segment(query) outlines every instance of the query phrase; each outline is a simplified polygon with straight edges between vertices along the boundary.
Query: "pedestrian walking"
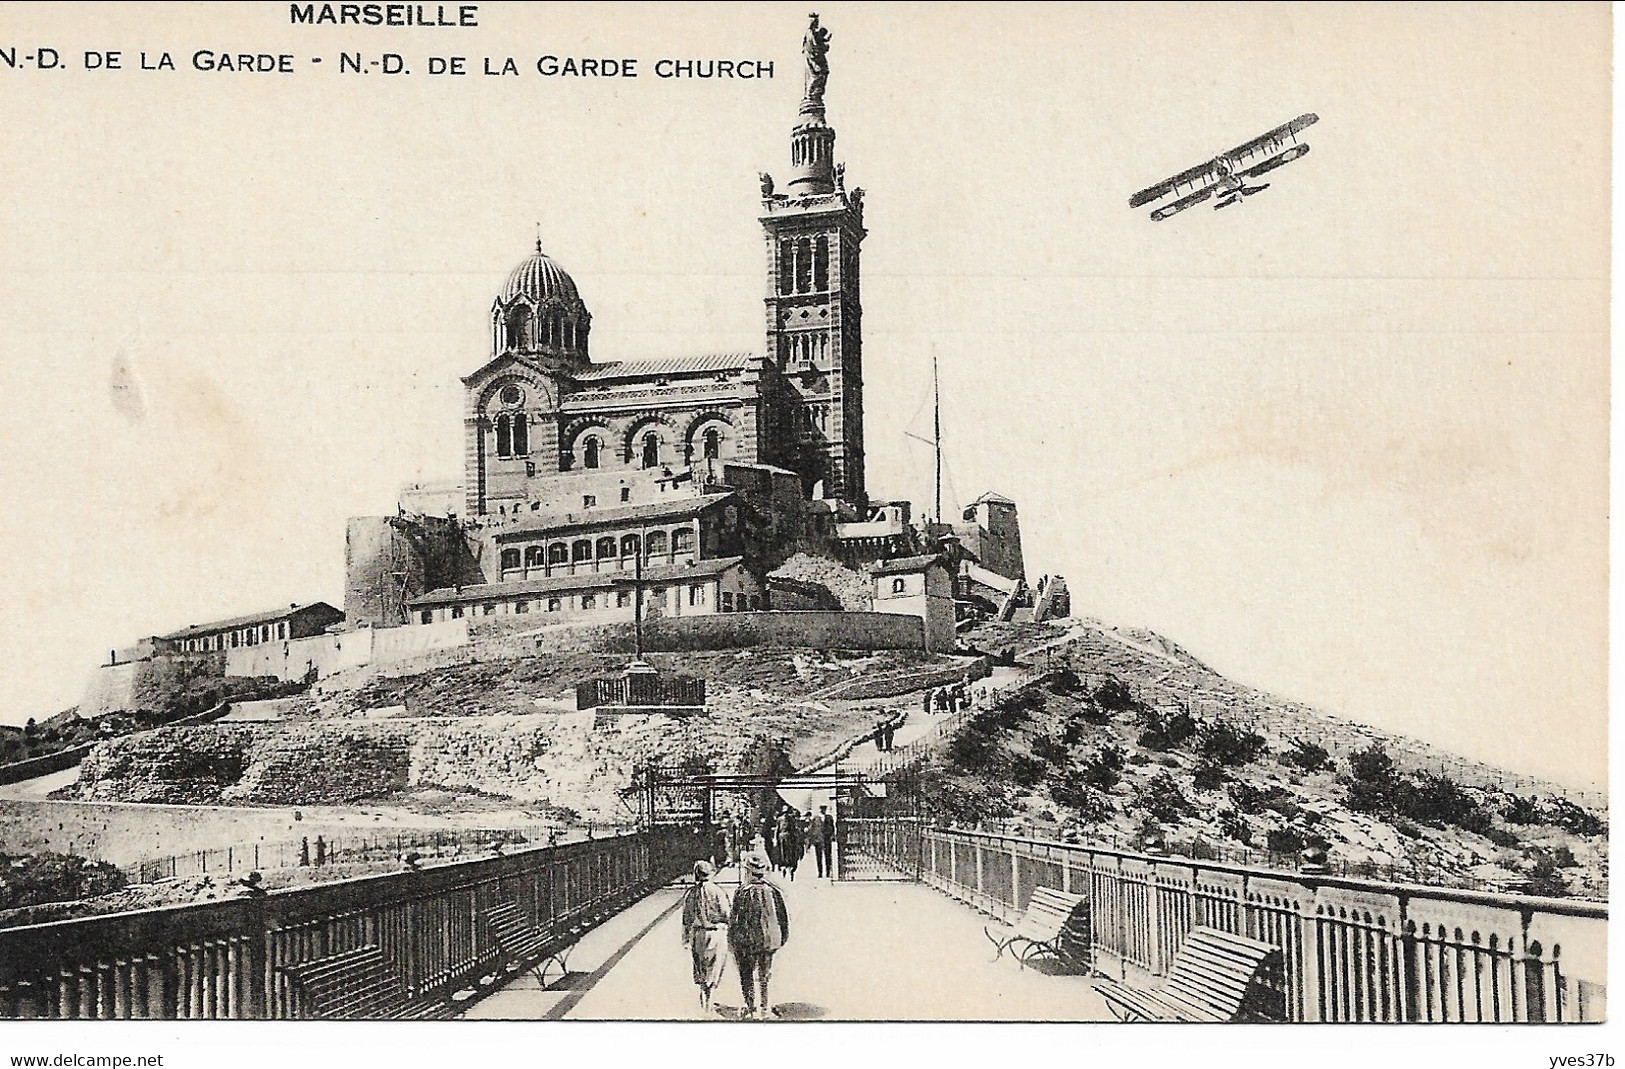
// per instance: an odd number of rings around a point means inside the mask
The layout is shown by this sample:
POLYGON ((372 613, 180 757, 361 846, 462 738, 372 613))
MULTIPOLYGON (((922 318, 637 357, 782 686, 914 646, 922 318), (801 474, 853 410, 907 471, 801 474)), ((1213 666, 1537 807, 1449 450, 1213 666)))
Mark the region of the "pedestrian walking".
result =
POLYGON ((787 807, 782 813, 778 833, 779 856, 778 861, 781 872, 790 880, 794 880, 799 864, 805 853, 805 832, 800 815, 791 807, 787 807))
POLYGON ((766 878, 771 863, 765 855, 753 852, 744 858, 741 887, 734 896, 728 924, 728 938, 738 971, 745 1004, 742 1016, 748 1019, 767 1019, 771 1013, 769 985, 774 954, 788 942, 789 918, 782 891, 766 878))
POLYGON ((710 1013, 712 992, 720 980, 725 964, 724 943, 730 917, 730 903, 727 893, 711 879, 715 870, 708 861, 697 861, 693 870, 693 884, 685 893, 682 914, 683 940, 691 952, 694 984, 700 986, 701 1013, 710 1013))
POLYGON ((833 877, 832 846, 835 836, 835 820, 828 812, 828 806, 819 806, 820 812, 813 820, 809 835, 815 854, 818 878, 833 877))

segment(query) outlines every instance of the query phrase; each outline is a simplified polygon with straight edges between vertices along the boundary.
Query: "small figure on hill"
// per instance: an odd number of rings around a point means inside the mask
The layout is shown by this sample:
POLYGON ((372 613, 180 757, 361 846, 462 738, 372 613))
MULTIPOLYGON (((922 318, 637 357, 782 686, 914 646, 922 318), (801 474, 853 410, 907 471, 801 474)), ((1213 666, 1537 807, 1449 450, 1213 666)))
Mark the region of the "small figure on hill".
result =
POLYGON ((748 1019, 767 1019, 770 1015, 769 985, 773 956, 789 939, 789 918, 782 892, 766 878, 772 865, 766 855, 753 852, 744 858, 741 886, 733 899, 728 928, 729 941, 740 976, 741 988, 745 1003, 743 1016, 748 1019))
POLYGON ((693 865, 693 885, 685 892, 682 914, 683 940, 691 951, 694 983, 700 987, 701 1013, 710 1013, 713 990, 720 980, 726 961, 723 949, 730 918, 730 903, 726 892, 710 879, 715 870, 709 862, 702 860, 693 865))
POLYGON ((313 863, 316 866, 322 866, 326 864, 327 860, 327 847, 324 838, 318 834, 315 841, 315 849, 313 863))
POLYGON ((298 864, 303 867, 308 867, 311 863, 311 857, 310 846, 308 837, 301 837, 300 843, 298 864))

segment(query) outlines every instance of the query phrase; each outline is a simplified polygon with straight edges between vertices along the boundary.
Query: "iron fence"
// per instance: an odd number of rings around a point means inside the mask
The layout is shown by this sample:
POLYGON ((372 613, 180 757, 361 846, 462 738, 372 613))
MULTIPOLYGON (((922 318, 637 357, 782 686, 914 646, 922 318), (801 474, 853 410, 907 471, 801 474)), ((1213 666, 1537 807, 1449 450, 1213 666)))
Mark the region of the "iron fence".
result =
POLYGON ((1087 896, 1095 961, 1110 958, 1120 978, 1135 970, 1154 976, 1166 974, 1191 928, 1204 925, 1280 946, 1286 965, 1282 998, 1287 1020, 1350 1022, 1548 1022, 1601 1020, 1606 1015, 1606 904, 1468 891, 1321 875, 1284 873, 1004 835, 919 826, 889 819, 849 822, 844 836, 903 872, 916 868, 924 882, 1009 924, 1021 917, 1036 887, 1050 887, 1087 896))
POLYGON ((688 833, 677 830, 654 830, 528 850, 508 855, 408 872, 393 873, 216 902, 69 920, 0 930, 0 1018, 294 1018, 308 1012, 288 969, 348 952, 377 948, 414 1005, 450 1007, 454 995, 503 970, 505 954, 481 914, 495 905, 515 905, 526 922, 545 933, 560 934, 596 922, 686 868, 698 848, 688 833))

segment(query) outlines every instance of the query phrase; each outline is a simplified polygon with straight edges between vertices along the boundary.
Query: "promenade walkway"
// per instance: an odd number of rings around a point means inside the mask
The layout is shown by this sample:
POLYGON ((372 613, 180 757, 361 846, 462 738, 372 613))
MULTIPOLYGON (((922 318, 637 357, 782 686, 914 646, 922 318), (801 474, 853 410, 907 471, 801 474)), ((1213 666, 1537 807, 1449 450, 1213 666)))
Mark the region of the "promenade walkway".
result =
MULTIPOLYGON (((791 918, 791 939, 774 962, 771 996, 779 1019, 1081 1021, 1113 1019, 1086 978, 1020 968, 1007 956, 996 963, 982 929, 986 918, 923 885, 900 882, 838 882, 814 879, 810 854, 793 882, 782 882, 791 918)), ((483 1019, 702 1020, 687 951, 681 942, 680 887, 661 890, 588 935, 570 958, 571 973, 560 981, 552 970, 548 989, 542 989, 532 974, 521 977, 472 1006, 466 1017, 483 1019)), ((736 971, 731 961, 716 996, 715 1020, 734 1016, 742 1003, 736 971)), ((725 885, 732 891, 732 870, 726 870, 725 885)))

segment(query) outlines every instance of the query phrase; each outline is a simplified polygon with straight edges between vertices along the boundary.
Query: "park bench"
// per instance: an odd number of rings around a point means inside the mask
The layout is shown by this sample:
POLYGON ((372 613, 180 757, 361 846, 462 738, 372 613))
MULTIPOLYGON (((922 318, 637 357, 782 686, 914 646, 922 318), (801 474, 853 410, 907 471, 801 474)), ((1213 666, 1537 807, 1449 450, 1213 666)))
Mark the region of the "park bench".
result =
POLYGON ((999 937, 984 926, 984 932, 997 949, 995 961, 1008 949, 1023 967, 1030 957, 1045 951, 1072 968, 1087 967, 1090 955, 1089 919, 1085 896, 1042 887, 1034 890, 1026 911, 1009 935, 999 937))
POLYGON ((482 911, 483 918, 507 963, 534 972, 540 985, 546 987, 546 968, 549 963, 557 964, 562 974, 567 974, 567 959, 577 940, 591 925, 586 917, 560 932, 554 932, 532 925, 514 901, 504 901, 493 904, 482 911))
POLYGON ((293 981, 299 991, 306 1014, 325 1019, 401 1019, 434 1015, 436 1007, 431 1003, 414 1002, 397 972, 377 945, 368 945, 308 962, 281 966, 281 971, 293 981))
POLYGON ((1113 1012, 1123 1021, 1174 1022, 1238 1022, 1277 1021, 1284 1019, 1281 990, 1283 955, 1278 947, 1211 928, 1192 928, 1161 985, 1155 988, 1145 988, 1098 977, 1096 987, 1113 1012))

